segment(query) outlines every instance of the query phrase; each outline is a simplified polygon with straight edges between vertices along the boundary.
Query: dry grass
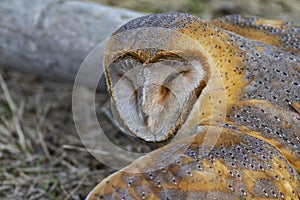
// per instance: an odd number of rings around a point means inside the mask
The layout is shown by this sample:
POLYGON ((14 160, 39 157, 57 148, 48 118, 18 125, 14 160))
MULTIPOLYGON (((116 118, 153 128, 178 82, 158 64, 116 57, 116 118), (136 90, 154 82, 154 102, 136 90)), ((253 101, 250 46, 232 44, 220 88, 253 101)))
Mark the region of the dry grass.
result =
POLYGON ((0 173, 0 199, 82 199, 94 185, 108 175, 112 170, 104 166, 87 153, 83 147, 76 133, 72 119, 71 108, 71 99, 72 85, 67 85, 46 81, 38 80, 31 76, 12 71, 1 71, 0 82, 0 173))
MULTIPOLYGON (((0 199, 82 199, 96 184, 113 171, 99 162, 86 152, 79 139, 73 123, 71 108, 72 85, 57 83, 38 79, 32 76, 13 71, 0 70, 0 186, 0 199)), ((203 11, 201 1, 187 0, 180 0, 181 5, 159 6, 154 1, 150 1, 142 7, 130 0, 124 1, 94 0, 122 6, 152 12, 166 11, 157 9, 168 9, 192 12, 209 17, 233 12, 238 8, 245 13, 254 14, 258 12, 272 17, 279 14, 294 21, 299 20, 299 5, 298 0, 279 1, 269 1, 270 6, 255 4, 253 0, 250 5, 240 3, 236 4, 231 1, 226 4, 216 0, 202 2, 211 2, 207 6, 208 10, 203 11), (254 9, 263 7, 267 9, 273 8, 274 12, 264 12, 254 9)), ((117 131, 110 127, 110 131, 115 137, 115 143, 122 144, 127 148, 134 148, 134 144, 129 145, 123 142, 124 138, 117 135, 117 131)), ((98 105, 102 104, 106 97, 100 95, 98 105)), ((258 1, 262 4, 266 4, 266 1, 258 1)))

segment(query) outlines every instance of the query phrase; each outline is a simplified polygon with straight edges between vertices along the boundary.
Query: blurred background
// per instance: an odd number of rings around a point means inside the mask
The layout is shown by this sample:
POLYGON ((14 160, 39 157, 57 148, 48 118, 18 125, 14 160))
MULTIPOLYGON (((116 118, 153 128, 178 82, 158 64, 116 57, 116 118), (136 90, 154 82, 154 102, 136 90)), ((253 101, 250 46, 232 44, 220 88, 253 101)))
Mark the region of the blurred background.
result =
MULTIPOLYGON (((71 105, 73 82, 55 81, 41 77, 33 73, 24 73, 6 66, 0 66, 0 176, 0 199, 83 199, 94 186, 114 170, 102 164, 87 153, 78 136, 73 122, 71 105)), ((187 12, 203 18, 208 19, 236 13, 248 15, 254 15, 274 19, 280 19, 294 22, 300 25, 300 0, 253 0, 249 1, 239 0, 166 0, 162 1, 154 0, 85 0, 84 2, 99 3, 115 7, 120 7, 146 13, 157 13, 174 11, 187 12)), ((126 149, 140 151, 152 149, 143 143, 136 144, 123 138, 113 126, 106 123, 107 131, 111 133, 111 138, 116 144, 121 145, 126 149)), ((107 94, 98 93, 97 98, 97 106, 101 106, 107 98, 107 94)), ((0 54, 6 50, 0 49, 0 54)))
POLYGON ((155 13, 175 11, 186 12, 202 17, 205 19, 209 19, 226 15, 231 14, 237 14, 237 13, 249 15, 254 15, 273 19, 273 18, 286 20, 296 22, 298 22, 300 18, 300 0, 253 0, 249 1, 245 0, 164 0, 166 1, 149 0, 87 0, 113 6, 117 6, 127 8, 144 12, 155 13))

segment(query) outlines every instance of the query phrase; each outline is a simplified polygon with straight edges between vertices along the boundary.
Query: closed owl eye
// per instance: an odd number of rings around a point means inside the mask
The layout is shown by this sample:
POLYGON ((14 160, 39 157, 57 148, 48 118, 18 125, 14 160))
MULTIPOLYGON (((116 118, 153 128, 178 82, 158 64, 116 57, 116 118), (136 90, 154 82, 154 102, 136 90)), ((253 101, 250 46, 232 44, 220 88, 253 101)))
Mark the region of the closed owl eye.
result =
POLYGON ((178 55, 177 54, 168 52, 169 53, 162 52, 151 58, 149 62, 154 63, 159 63, 163 65, 168 66, 172 68, 172 72, 167 76, 163 84, 163 85, 168 86, 170 83, 181 75, 186 76, 184 75, 188 74, 191 70, 186 67, 190 67, 188 62, 185 59, 178 55))
POLYGON ((130 78, 126 76, 126 73, 136 67, 142 65, 142 64, 139 59, 138 59, 135 57, 128 55, 128 56, 116 59, 116 61, 115 61, 108 66, 107 71, 108 76, 110 79, 112 85, 114 86, 122 77, 128 79, 130 82, 130 78))
POLYGON ((171 82, 179 76, 181 75, 185 76, 186 74, 190 72, 190 70, 181 70, 183 71, 174 72, 169 75, 166 79, 164 83, 166 85, 170 84, 171 82))

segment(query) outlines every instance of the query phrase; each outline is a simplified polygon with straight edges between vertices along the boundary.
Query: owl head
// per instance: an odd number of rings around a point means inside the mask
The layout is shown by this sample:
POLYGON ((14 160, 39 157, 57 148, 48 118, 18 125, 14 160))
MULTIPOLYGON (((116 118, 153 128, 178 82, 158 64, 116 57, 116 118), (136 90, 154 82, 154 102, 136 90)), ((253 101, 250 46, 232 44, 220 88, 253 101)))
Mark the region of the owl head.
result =
POLYGON ((177 13, 170 14, 161 14, 145 16, 134 20, 126 24, 113 34, 109 41, 105 55, 105 73, 112 102, 112 109, 114 117, 122 130, 127 133, 147 141, 157 142, 165 140, 176 134, 186 121, 189 114, 198 98, 206 86, 209 72, 207 56, 202 48, 194 39, 180 31, 184 28, 182 24, 188 25, 199 19, 187 14, 177 13))

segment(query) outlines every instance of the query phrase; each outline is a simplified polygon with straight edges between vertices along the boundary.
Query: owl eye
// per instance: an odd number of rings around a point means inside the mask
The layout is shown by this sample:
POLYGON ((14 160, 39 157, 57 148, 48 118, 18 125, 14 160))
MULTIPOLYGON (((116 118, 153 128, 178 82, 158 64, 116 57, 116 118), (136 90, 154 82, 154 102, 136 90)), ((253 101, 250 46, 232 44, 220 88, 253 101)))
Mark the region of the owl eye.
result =
POLYGON ((168 85, 169 84, 179 76, 181 75, 185 76, 186 74, 190 72, 190 70, 186 69, 188 70, 184 70, 172 73, 167 77, 164 83, 164 84, 168 85))
POLYGON ((107 71, 111 80, 113 85, 115 85, 118 80, 123 77, 124 78, 126 78, 126 76, 124 76, 127 72, 131 70, 137 66, 140 66, 142 63, 136 58, 132 56, 127 56, 118 59, 111 64, 107 67, 107 71))
POLYGON ((180 72, 173 72, 175 73, 171 73, 167 78, 166 77, 165 84, 169 84, 170 83, 176 78, 180 75, 180 72))

